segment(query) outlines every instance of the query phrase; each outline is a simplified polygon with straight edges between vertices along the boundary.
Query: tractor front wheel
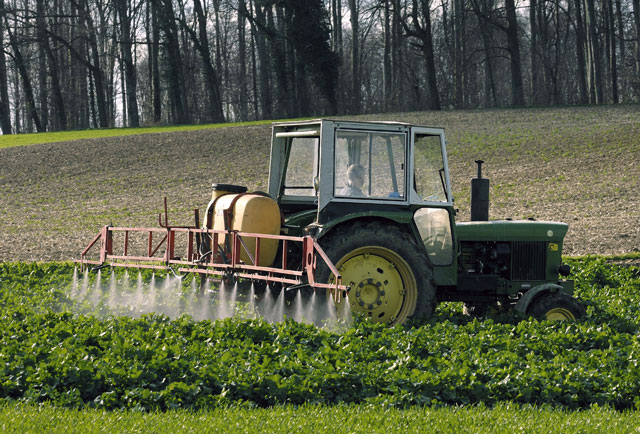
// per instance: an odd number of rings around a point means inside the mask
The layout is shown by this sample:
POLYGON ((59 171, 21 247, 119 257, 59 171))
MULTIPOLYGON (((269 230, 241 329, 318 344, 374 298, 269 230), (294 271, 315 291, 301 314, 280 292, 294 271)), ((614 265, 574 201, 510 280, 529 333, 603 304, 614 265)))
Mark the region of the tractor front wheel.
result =
MULTIPOLYGON (((425 253, 414 242, 410 236, 396 227, 375 222, 364 224, 357 224, 335 229, 334 232, 321 239, 321 245, 342 276, 342 283, 351 287, 348 298, 340 301, 336 307, 337 312, 345 311, 340 303, 348 303, 352 313, 367 316, 371 321, 392 324, 401 324, 411 317, 427 317, 432 314, 435 301, 435 292, 429 263, 425 253)), ((324 264, 319 264, 316 277, 319 282, 332 282, 333 276, 324 264)))
POLYGON ((529 315, 542 320, 574 321, 585 316, 586 312, 582 303, 568 294, 561 292, 550 292, 541 295, 535 299, 527 311, 529 315))

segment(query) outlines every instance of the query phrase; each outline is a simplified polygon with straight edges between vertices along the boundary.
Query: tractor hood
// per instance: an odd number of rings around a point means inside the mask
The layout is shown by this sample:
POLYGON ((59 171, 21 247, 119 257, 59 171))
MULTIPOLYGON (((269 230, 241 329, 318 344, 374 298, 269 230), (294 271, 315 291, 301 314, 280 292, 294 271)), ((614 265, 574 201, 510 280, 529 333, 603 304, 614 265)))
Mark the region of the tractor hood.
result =
POLYGON ((457 223, 456 228, 457 236, 459 241, 541 241, 561 243, 563 240, 568 230, 568 225, 564 223, 554 222, 524 220, 520 221, 503 220, 498 220, 494 221, 478 221, 457 223))

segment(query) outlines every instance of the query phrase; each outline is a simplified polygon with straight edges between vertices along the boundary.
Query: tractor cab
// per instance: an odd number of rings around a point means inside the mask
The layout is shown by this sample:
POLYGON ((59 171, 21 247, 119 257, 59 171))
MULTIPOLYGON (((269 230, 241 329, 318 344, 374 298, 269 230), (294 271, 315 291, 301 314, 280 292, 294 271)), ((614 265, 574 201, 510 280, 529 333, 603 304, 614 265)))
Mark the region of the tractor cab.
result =
POLYGON ((273 128, 269 183, 269 195, 276 199, 285 217, 284 232, 293 233, 303 228, 320 238, 335 226, 359 219, 376 219, 399 225, 423 240, 432 263, 436 265, 449 265, 453 263, 452 229, 453 225, 453 205, 443 129, 422 127, 396 122, 363 122, 328 120, 276 123, 273 128))

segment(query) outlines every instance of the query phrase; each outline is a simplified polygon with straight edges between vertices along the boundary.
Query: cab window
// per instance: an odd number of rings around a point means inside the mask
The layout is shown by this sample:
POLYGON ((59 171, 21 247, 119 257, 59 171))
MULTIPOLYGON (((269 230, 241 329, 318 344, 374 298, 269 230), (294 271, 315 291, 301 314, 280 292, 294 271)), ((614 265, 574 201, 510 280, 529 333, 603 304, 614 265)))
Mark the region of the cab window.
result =
POLYGON ((296 137, 291 139, 286 174, 284 181, 284 194, 296 196, 315 196, 314 182, 314 178, 317 174, 318 162, 318 147, 319 139, 316 137, 296 137))
POLYGON ((369 132, 338 130, 336 134, 335 162, 334 171, 334 196, 339 197, 400 200, 405 199, 406 135, 401 133, 369 132))
POLYGON ((414 152, 415 180, 414 187, 419 196, 425 201, 440 202, 448 202, 448 197, 445 187, 444 160, 442 150, 440 135, 416 134, 414 141, 414 152))

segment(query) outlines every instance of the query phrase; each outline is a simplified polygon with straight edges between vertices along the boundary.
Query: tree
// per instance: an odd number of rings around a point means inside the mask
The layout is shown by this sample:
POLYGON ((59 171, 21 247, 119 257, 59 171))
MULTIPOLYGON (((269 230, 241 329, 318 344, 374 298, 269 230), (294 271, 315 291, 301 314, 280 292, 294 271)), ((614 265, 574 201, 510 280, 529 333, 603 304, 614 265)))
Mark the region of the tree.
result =
POLYGON ((578 71, 577 76, 580 94, 579 103, 583 104, 587 104, 589 99, 586 77, 587 71, 585 55, 586 47, 586 39, 583 21, 582 6, 582 0, 575 0, 575 8, 576 6, 575 19, 576 55, 578 71))
POLYGON ((126 88, 126 107, 130 126, 135 127, 139 126, 139 120, 137 98, 137 86, 136 69, 133 61, 131 49, 132 49, 132 38, 131 23, 132 17, 129 10, 129 0, 115 0, 115 4, 120 23, 120 46, 122 62, 124 66, 124 72, 126 88))
POLYGON ((640 96, 640 78, 640 0, 633 0, 633 12, 635 28, 635 45, 636 49, 635 56, 635 78, 636 94, 640 96))
POLYGON ((260 114, 262 118, 271 119, 272 117, 271 73, 270 68, 269 54, 267 48, 265 31, 266 25, 265 10, 271 5, 265 0, 249 0, 250 9, 245 16, 249 18, 253 37, 255 41, 258 60, 258 73, 253 75, 258 77, 260 105, 260 114))
POLYGON ((525 103, 520 52, 520 45, 518 37, 519 27, 517 19, 515 3, 514 0, 505 0, 505 17, 506 25, 500 19, 492 17, 482 10, 478 5, 477 0, 472 0, 474 3, 474 11, 483 19, 488 21, 495 27, 505 33, 507 41, 507 52, 509 53, 510 65, 511 99, 512 106, 524 106, 525 103))
MULTIPOLYGON (((9 104, 9 102, 7 68, 4 48, 0 49, 0 127, 4 135, 13 133, 11 122, 9 104)), ((0 0, 0 35, 4 36, 4 27, 6 19, 6 14, 4 0, 0 0)))
POLYGON ((197 33, 187 25, 186 20, 182 19, 181 23, 183 27, 188 33, 193 43, 201 58, 203 67, 206 85, 207 101, 204 118, 205 122, 224 122, 225 119, 222 107, 222 101, 218 73, 213 64, 210 51, 209 40, 207 29, 207 20, 201 4, 200 0, 194 0, 194 8, 198 29, 197 33))
POLYGON ((518 27, 515 4, 514 0, 505 0, 506 15, 508 24, 506 28, 508 51, 510 55, 512 98, 512 104, 515 106, 525 106, 524 94, 520 53, 520 46, 518 38, 518 27))
POLYGON ((44 4, 44 0, 37 0, 37 32, 39 45, 42 50, 41 55, 42 62, 41 67, 41 95, 40 100, 43 129, 47 129, 48 118, 47 115, 48 110, 47 103, 47 94, 46 89, 42 89, 43 85, 46 85, 46 75, 47 70, 50 77, 51 88, 53 95, 53 101, 55 118, 52 130, 67 130, 67 115, 62 92, 58 62, 54 54, 50 44, 50 40, 45 19, 46 16, 44 4))
POLYGON ((246 6, 244 0, 239 0, 238 16, 237 20, 238 42, 238 69, 237 73, 238 79, 238 98, 239 120, 244 121, 248 120, 248 100, 247 77, 247 64, 246 41, 246 13, 246 6))
MULTIPOLYGON (((330 43, 330 31, 327 14, 323 7, 321 0, 285 0, 285 7, 292 13, 290 37, 294 52, 295 68, 298 92, 302 91, 301 86, 306 87, 304 80, 307 75, 312 77, 321 94, 327 101, 330 113, 335 113, 337 109, 337 104, 334 84, 337 77, 338 58, 331 48, 330 43)), ((311 105, 298 107, 298 114, 303 115, 310 114, 311 105)))
POLYGON ((430 0, 412 0, 412 8, 408 15, 411 17, 410 23, 405 23, 405 32, 410 36, 415 38, 419 41, 418 45, 422 52, 424 57, 428 94, 428 100, 427 107, 431 110, 440 110, 441 106, 437 83, 435 68, 435 61, 431 23, 430 0))
POLYGON ((35 125, 37 132, 44 132, 36 107, 32 84, 27 64, 21 50, 17 35, 12 31, 6 16, 4 16, 6 29, 12 51, 12 56, 21 79, 24 95, 26 99, 26 109, 30 119, 32 120, 35 125))
POLYGON ((170 0, 152 0, 157 11, 158 23, 161 30, 164 36, 164 46, 166 50, 166 54, 165 58, 168 70, 168 80, 169 96, 172 119, 176 124, 185 124, 189 123, 186 98, 185 80, 177 26, 172 1, 170 0))
POLYGON ((352 33, 351 50, 351 97, 350 108, 352 113, 359 113, 361 110, 360 65, 360 51, 359 28, 359 0, 349 0, 350 20, 352 33))
POLYGON ((587 33, 587 56, 588 60, 587 79, 591 103, 599 104, 603 104, 603 86, 601 66, 601 59, 600 48, 596 23, 596 16, 594 0, 585 0, 585 13, 587 33))

